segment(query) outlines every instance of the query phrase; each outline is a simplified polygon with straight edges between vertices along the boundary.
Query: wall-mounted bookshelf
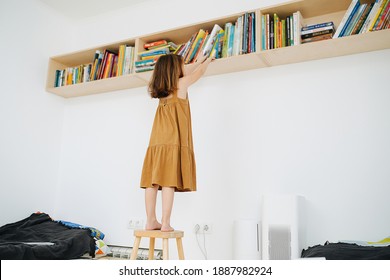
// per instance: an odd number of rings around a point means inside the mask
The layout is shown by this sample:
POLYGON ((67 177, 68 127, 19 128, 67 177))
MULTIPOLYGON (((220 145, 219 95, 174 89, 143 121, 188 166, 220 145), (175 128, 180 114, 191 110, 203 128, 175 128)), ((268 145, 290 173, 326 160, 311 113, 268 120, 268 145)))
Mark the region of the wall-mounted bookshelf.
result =
MULTIPOLYGON (((302 13, 305 25, 314 24, 329 21, 333 21, 336 27, 339 25, 352 0, 298 0, 279 5, 246 12, 254 12, 256 16, 256 52, 218 59, 209 65, 205 75, 209 76, 273 66, 347 55, 385 49, 390 48, 390 29, 382 30, 339 38, 267 50, 261 50, 261 23, 260 19, 262 15, 277 13, 281 18, 298 11, 302 13)), ((144 50, 144 44, 150 42, 163 39, 179 44, 187 42, 192 35, 200 29, 211 30, 216 23, 223 28, 227 22, 235 22, 244 12, 203 22, 143 36, 63 55, 51 57, 49 61, 46 89, 49 92, 68 98, 125 89, 146 86, 151 76, 152 71, 137 73, 133 70, 131 74, 70 85, 55 87, 55 75, 56 70, 72 67, 92 62, 96 49, 101 51, 108 50, 118 52, 119 46, 123 44, 135 46, 135 54, 144 50)), ((369 3, 374 0, 360 0, 369 3)))

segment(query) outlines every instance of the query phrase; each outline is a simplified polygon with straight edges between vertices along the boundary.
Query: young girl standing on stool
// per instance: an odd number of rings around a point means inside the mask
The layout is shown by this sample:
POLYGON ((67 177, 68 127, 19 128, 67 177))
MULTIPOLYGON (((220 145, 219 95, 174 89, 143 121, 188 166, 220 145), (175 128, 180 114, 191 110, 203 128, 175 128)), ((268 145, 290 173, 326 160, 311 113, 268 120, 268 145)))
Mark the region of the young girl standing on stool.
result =
POLYGON ((173 54, 169 54, 160 57, 157 62, 149 86, 149 92, 152 98, 159 98, 159 104, 155 116, 149 144, 144 161, 141 179, 141 188, 145 188, 145 200, 147 220, 145 229, 150 230, 173 231, 170 220, 174 197, 174 192, 183 192, 196 191, 196 171, 192 137, 191 116, 189 102, 187 94, 188 87, 200 79, 206 70, 213 57, 203 58, 203 62, 188 65, 185 72, 183 57, 173 54), (161 225, 156 219, 156 199, 158 190, 162 190, 162 216, 161 225))

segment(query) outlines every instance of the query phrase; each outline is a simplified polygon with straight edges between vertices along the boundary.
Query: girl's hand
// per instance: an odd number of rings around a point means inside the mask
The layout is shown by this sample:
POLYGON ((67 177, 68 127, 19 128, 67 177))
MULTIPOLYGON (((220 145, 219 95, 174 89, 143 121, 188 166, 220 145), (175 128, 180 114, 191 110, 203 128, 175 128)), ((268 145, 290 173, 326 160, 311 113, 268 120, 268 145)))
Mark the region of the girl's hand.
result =
POLYGON ((202 52, 197 59, 197 61, 195 62, 199 63, 203 63, 207 58, 208 57, 204 55, 203 52, 202 52))

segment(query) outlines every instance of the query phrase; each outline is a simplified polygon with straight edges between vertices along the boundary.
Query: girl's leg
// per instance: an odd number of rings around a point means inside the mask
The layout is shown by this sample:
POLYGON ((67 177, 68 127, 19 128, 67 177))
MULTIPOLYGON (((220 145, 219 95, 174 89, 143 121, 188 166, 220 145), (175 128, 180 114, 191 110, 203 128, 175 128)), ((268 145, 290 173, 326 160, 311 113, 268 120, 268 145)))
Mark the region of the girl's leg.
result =
POLYGON ((162 190, 162 224, 161 231, 171 231, 175 230, 170 226, 170 219, 173 205, 175 189, 170 187, 163 187, 162 190))
POLYGON ((157 230, 161 229, 161 224, 157 222, 156 213, 156 200, 157 196, 158 186, 154 186, 153 188, 146 188, 145 191, 145 203, 147 218, 145 229, 148 230, 157 230))

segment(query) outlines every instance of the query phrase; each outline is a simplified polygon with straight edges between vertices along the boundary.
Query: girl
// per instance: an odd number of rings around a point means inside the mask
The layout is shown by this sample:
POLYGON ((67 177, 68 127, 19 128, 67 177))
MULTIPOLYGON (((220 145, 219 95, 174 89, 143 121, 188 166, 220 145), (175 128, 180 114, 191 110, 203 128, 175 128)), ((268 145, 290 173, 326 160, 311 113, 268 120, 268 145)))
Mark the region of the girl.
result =
POLYGON ((202 62, 189 65, 184 70, 184 62, 181 56, 173 54, 169 54, 160 57, 155 66, 148 90, 153 98, 159 98, 159 104, 155 116, 149 144, 144 161, 141 179, 141 188, 145 188, 145 201, 147 220, 145 229, 150 230, 173 231, 170 220, 174 197, 174 192, 187 192, 196 190, 196 172, 192 138, 191 116, 189 102, 187 94, 188 87, 200 79, 206 70, 213 57, 203 58, 202 62), (156 199, 158 190, 162 190, 162 216, 161 225, 156 219, 156 199))

